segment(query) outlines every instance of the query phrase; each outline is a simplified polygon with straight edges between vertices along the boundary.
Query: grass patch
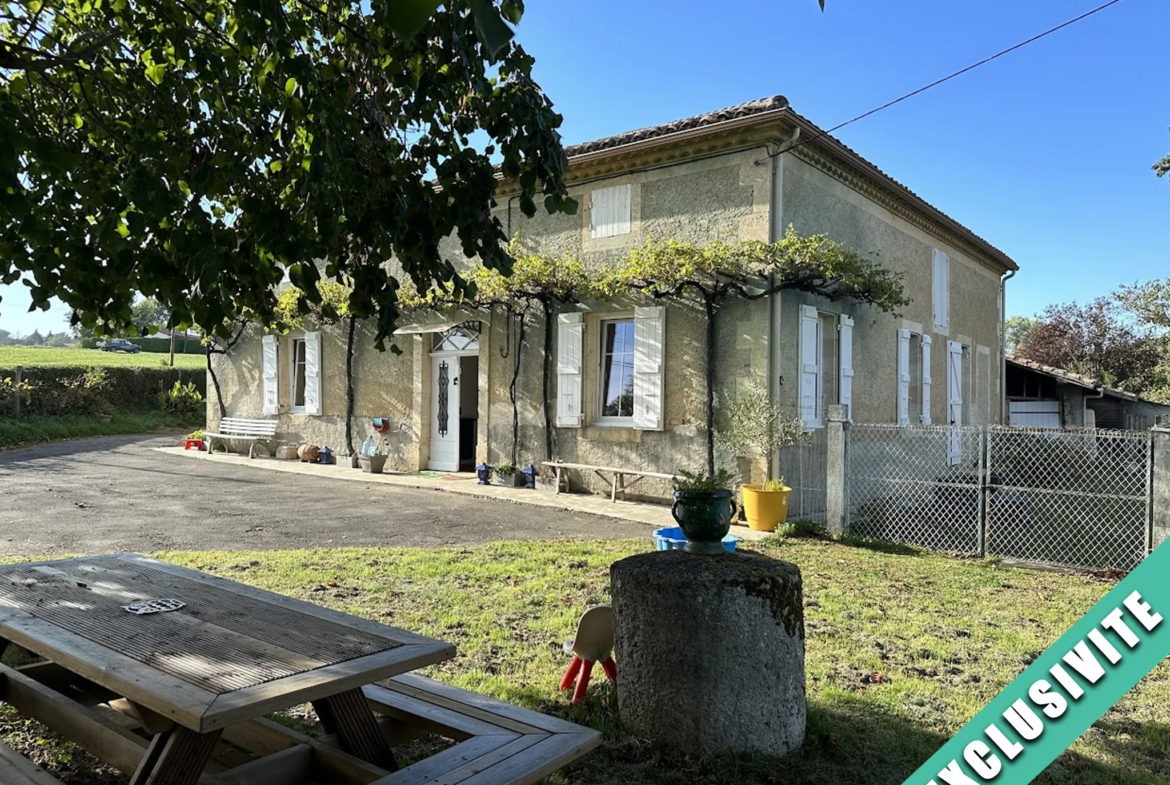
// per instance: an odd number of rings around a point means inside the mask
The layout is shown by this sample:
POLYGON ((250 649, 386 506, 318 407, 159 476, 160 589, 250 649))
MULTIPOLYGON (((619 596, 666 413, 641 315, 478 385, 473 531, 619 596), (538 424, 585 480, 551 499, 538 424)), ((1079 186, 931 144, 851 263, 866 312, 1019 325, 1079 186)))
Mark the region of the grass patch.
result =
MULTIPOLYGON (((75 366, 126 367, 169 367, 169 354, 141 352, 137 354, 107 352, 95 349, 15 346, 0 347, 0 368, 12 368, 16 366, 43 367, 75 366)), ((204 368, 206 361, 204 355, 175 354, 175 368, 204 368)))
POLYGON ((32 416, 19 418, 0 417, 0 450, 35 444, 97 436, 153 433, 161 431, 188 431, 203 424, 203 418, 183 418, 159 412, 133 414, 114 414, 108 423, 95 416, 68 415, 56 416, 32 416))
MULTIPOLYGON (((1015 569, 918 552, 908 555, 814 539, 777 539, 740 546, 799 564, 805 581, 809 738, 801 750, 781 760, 750 756, 700 761, 668 757, 621 731, 613 689, 604 681, 595 682, 584 705, 573 709, 556 687, 567 661, 560 648, 586 606, 609 600, 608 566, 617 559, 650 549, 648 539, 618 542, 501 543, 471 548, 427 549, 358 549, 276 552, 168 552, 160 558, 446 640, 459 646, 456 660, 422 671, 437 679, 598 728, 607 735, 604 747, 548 780, 557 785, 616 785, 630 783, 723 785, 787 783, 901 783, 1104 594, 1111 585, 1089 577, 1015 569)), ((1166 783, 1170 770, 1170 666, 1164 663, 1055 762, 1036 782, 1087 785, 1166 783)))

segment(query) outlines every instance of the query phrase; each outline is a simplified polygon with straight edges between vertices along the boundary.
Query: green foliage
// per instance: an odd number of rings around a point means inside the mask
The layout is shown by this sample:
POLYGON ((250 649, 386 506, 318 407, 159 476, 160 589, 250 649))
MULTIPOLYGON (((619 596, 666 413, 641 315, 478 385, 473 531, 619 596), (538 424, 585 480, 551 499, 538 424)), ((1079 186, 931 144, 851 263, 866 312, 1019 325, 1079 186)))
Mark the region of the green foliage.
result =
POLYGON ((516 473, 517 468, 514 464, 507 462, 500 462, 491 466, 493 473, 499 475, 511 475, 516 473))
POLYGON ((78 348, 85 349, 98 349, 97 345, 100 339, 95 336, 87 336, 78 340, 78 348))
MULTIPOLYGON (((159 354, 143 352, 134 354, 123 352, 104 352, 93 348, 0 346, 0 368, 28 367, 87 367, 91 366, 112 367, 156 367, 161 359, 159 354)), ((199 342, 193 339, 189 343, 189 348, 200 347, 200 354, 175 355, 176 367, 191 369, 202 369, 205 363, 199 342)))
POLYGON ((0 416, 0 450, 27 445, 98 436, 126 434, 148 434, 162 430, 180 433, 201 421, 202 416, 194 419, 180 417, 159 412, 143 413, 115 413, 107 422, 91 415, 71 414, 49 416, 39 415, 17 418, 0 416))
MULTIPOLYGON (((186 387, 191 383, 200 397, 205 394, 206 372, 172 368, 58 366, 54 367, 22 367, 23 380, 30 388, 23 411, 27 415, 86 415, 142 412, 158 409, 160 395, 172 389, 177 382, 186 387)), ((12 376, 11 370, 0 368, 0 379, 12 376)))
POLYGON ((288 329, 299 328, 305 325, 306 317, 317 326, 333 324, 350 315, 350 300, 354 292, 353 288, 341 282, 330 280, 317 281, 316 288, 318 298, 315 302, 302 290, 295 286, 286 287, 279 295, 275 311, 279 323, 288 329))
POLYGON ((490 269, 481 265, 474 266, 465 277, 470 287, 469 301, 482 306, 503 305, 518 311, 535 301, 567 303, 576 301, 590 294, 592 281, 583 264, 575 255, 553 256, 524 252, 519 239, 513 239, 508 250, 511 261, 510 270, 490 269))
POLYGON ((808 519, 799 519, 784 523, 778 528, 776 533, 782 537, 795 538, 828 539, 829 535, 824 527, 808 519))
POLYGON ((678 474, 674 480, 675 489, 679 491, 702 492, 708 492, 726 490, 730 490, 734 483, 734 477, 724 469, 720 469, 712 474, 700 474, 682 470, 678 474))
POLYGON ((158 400, 158 408, 164 412, 183 417, 195 417, 205 411, 204 397, 193 382, 189 382, 185 385, 176 380, 172 388, 160 394, 158 400))
POLYGON ((1013 316, 1006 319, 1004 324, 1006 348, 1009 353, 1018 353, 1027 342, 1032 331, 1040 321, 1038 319, 1020 316, 1013 316))
POLYGON ((772 493, 788 491, 792 489, 785 484, 784 477, 780 477, 775 479, 769 479, 762 485, 762 491, 772 493))
POLYGON ((0 212, 0 283, 27 282, 34 305, 45 309, 54 295, 74 310, 74 323, 104 335, 132 329, 139 292, 167 308, 175 325, 207 325, 225 339, 240 318, 277 324, 275 287, 285 278, 319 304, 318 280, 347 281, 354 288, 350 308, 360 318, 376 318, 378 342, 393 331, 400 283, 383 264, 391 258, 420 290, 451 281, 456 267, 439 253, 439 241, 450 237, 489 268, 507 268, 506 233, 487 207, 496 199, 502 174, 523 213, 576 211, 563 183, 567 162, 558 131, 562 119, 532 77, 533 60, 510 35, 523 13, 523 0, 452 0, 440 8, 431 0, 340 0, 324 4, 285 0, 160 0, 153 2, 46 0, 30 3, 5 1, 0 9, 0 212))
POLYGON ((200 440, 204 439, 205 430, 201 428, 193 431, 187 434, 185 438, 188 440, 200 440))
POLYGON ((717 427, 716 438, 732 454, 742 457, 770 457, 783 447, 803 442, 808 438, 802 419, 789 413, 782 407, 772 402, 769 392, 761 384, 751 384, 737 394, 721 396, 717 409, 722 421, 717 427))
POLYGON ((675 240, 657 241, 649 239, 645 247, 633 250, 624 264, 607 271, 596 283, 597 290, 613 295, 626 291, 637 291, 653 297, 696 295, 717 301, 734 294, 751 298, 758 298, 782 289, 794 289, 818 294, 831 300, 848 299, 875 305, 882 310, 892 312, 908 304, 902 284, 902 276, 850 251, 824 235, 803 236, 790 227, 783 238, 771 243, 759 241, 717 242, 702 246, 675 240))
POLYGON ((1113 294, 1120 306, 1132 314, 1142 324, 1157 328, 1170 329, 1170 277, 1121 287, 1113 294))
POLYGON ((19 399, 23 405, 27 405, 31 400, 31 394, 34 389, 33 385, 23 379, 18 382, 12 375, 0 377, 0 405, 7 406, 19 399))

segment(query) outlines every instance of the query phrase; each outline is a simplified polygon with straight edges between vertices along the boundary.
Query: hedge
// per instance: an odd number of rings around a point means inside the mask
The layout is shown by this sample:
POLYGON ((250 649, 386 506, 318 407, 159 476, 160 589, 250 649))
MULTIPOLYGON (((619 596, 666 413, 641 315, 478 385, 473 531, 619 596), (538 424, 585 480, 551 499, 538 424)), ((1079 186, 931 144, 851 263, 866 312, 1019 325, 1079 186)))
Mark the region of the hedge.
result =
MULTIPOLYGON (((169 354, 170 348, 170 337, 132 337, 127 339, 141 346, 143 352, 169 354)), ((182 338, 175 338, 175 354, 204 354, 205 350, 199 338, 187 338, 187 346, 184 352, 182 338)))
MULTIPOLYGON (((182 384, 193 383, 202 395, 206 397, 206 370, 162 367, 88 367, 82 366, 36 367, 23 366, 22 381, 31 387, 21 405, 21 415, 105 414, 146 412, 159 409, 159 395, 172 389, 177 381, 182 384)), ((0 396, 0 417, 13 415, 15 404, 12 392, 0 396)), ((0 368, 0 387, 5 380, 14 376, 14 369, 0 368)))

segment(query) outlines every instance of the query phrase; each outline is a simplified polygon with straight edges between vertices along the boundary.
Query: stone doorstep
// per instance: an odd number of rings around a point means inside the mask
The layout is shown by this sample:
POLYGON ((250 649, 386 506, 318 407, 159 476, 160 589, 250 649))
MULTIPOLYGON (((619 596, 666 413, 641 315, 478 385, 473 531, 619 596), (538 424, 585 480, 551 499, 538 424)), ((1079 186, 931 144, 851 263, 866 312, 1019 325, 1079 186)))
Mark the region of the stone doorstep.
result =
MULTIPOLYGON (((529 489, 479 485, 473 473, 450 473, 439 478, 397 473, 369 474, 342 464, 325 465, 259 457, 251 459, 244 455, 217 453, 213 457, 206 452, 173 447, 152 448, 164 454, 282 472, 334 479, 444 491, 485 498, 490 498, 528 505, 596 515, 643 524, 657 528, 676 525, 667 506, 640 502, 622 501, 612 502, 605 496, 586 494, 559 494, 529 489)), ((745 526, 735 525, 730 533, 747 541, 764 539, 769 534, 752 530, 745 526)))

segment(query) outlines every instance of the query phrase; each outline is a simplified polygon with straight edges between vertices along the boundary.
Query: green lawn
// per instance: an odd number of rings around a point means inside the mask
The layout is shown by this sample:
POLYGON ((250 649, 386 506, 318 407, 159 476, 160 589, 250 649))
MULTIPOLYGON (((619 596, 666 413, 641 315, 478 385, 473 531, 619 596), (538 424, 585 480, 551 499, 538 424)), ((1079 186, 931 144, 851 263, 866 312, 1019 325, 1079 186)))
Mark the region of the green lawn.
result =
MULTIPOLYGON (((12 368, 16 366, 109 366, 154 367, 169 366, 169 354, 141 352, 137 354, 107 352, 96 349, 34 347, 23 346, 2 346, 0 350, 0 368, 12 368)), ((175 368, 205 368, 204 355, 180 354, 175 354, 175 368)))
MULTIPOLYGON (((555 687, 567 662, 559 647, 586 606, 608 600, 608 567, 612 561, 649 548, 646 540, 615 542, 501 543, 481 547, 442 549, 354 549, 325 551, 162 553, 164 559, 444 639, 459 646, 457 659, 425 671, 437 679, 603 729, 607 744, 578 764, 554 775, 550 782, 578 785, 662 784, 900 783, 1111 587, 1093 578, 1013 569, 899 549, 889 552, 816 540, 777 540, 754 549, 799 564, 805 580, 809 737, 802 750, 781 760, 750 758, 704 761, 670 759, 620 731, 613 689, 599 681, 584 705, 573 710, 555 687)), ((1114 783, 1163 783, 1170 774, 1170 667, 1163 663, 1036 782, 1087 785, 1114 783)), ((37 743, 28 725, 0 713, 0 735, 63 771, 74 784, 109 781, 82 778, 72 751, 37 743)))
POLYGON ((99 436, 181 432, 189 432, 204 425, 204 416, 181 417, 161 412, 123 413, 113 415, 108 422, 92 415, 31 416, 18 419, 10 417, 0 417, 0 450, 65 440, 99 436))

